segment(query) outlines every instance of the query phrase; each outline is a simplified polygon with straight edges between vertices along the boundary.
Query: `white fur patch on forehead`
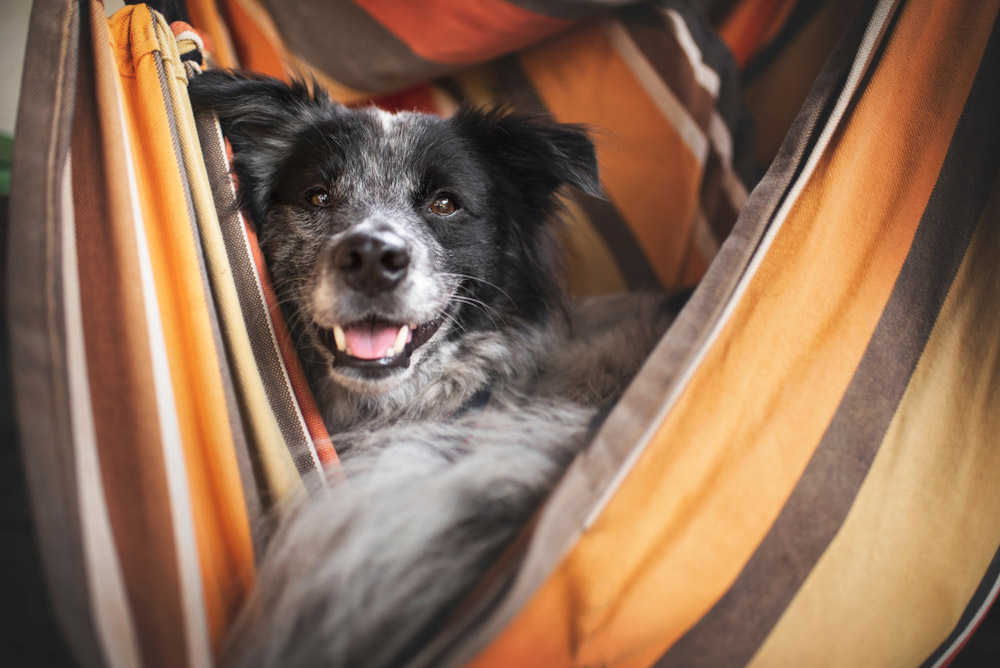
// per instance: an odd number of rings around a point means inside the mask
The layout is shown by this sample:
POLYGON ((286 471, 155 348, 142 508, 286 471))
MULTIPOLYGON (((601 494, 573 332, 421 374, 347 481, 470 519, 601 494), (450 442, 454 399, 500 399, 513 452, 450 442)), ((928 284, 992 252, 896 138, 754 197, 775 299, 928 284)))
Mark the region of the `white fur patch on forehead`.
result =
POLYGON ((392 113, 376 107, 373 108, 376 116, 379 120, 383 129, 388 132, 399 119, 397 114, 392 113))
POLYGON ((410 111, 406 111, 390 112, 374 106, 371 108, 379 122, 383 130, 387 133, 395 127, 401 125, 415 117, 423 115, 410 111))

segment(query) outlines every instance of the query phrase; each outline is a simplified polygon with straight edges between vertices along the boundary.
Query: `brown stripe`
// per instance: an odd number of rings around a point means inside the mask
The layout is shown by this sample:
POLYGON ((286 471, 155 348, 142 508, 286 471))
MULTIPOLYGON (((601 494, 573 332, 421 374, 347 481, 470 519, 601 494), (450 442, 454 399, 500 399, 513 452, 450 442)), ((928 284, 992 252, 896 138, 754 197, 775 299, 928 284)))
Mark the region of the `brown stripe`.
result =
POLYGON ((106 48, 105 44, 94 45, 85 31, 74 125, 73 161, 73 192, 78 221, 77 236, 83 321, 95 427, 109 515, 120 558, 145 665, 179 666, 187 662, 180 586, 166 478, 161 449, 160 424, 153 380, 144 300, 138 270, 135 233, 129 209, 123 145, 112 72, 99 72, 99 98, 93 95, 95 64, 91 49, 106 48))
POLYGON ((709 154, 704 167, 700 196, 700 205, 708 221, 716 239, 720 243, 726 239, 735 224, 739 212, 734 208, 728 194, 723 187, 723 181, 726 171, 717 152, 712 149, 709 154))
POLYGON ((666 18, 647 4, 636 4, 618 12, 618 16, 631 38, 661 79, 690 114, 700 128, 707 133, 711 117, 715 107, 714 96, 697 82, 693 65, 670 30, 665 25, 666 18))
MULTIPOLYGON (((686 53, 665 25, 666 19, 661 11, 656 11, 649 5, 637 4, 619 12, 619 16, 630 36, 657 73, 709 138, 709 153, 705 162, 700 197, 700 205, 715 235, 717 241, 721 243, 732 229, 738 213, 722 188, 724 171, 731 168, 723 164, 716 145, 711 140, 709 129, 713 114, 719 113, 727 132, 732 136, 734 131, 743 133, 747 130, 738 122, 743 110, 740 106, 724 109, 725 114, 717 112, 717 99, 697 82, 693 66, 686 53)), ((735 81, 726 75, 731 68, 723 67, 720 73, 708 62, 718 46, 703 37, 695 43, 702 52, 704 66, 717 73, 720 79, 720 93, 736 90, 735 81)), ((740 164, 739 152, 750 148, 732 138, 734 162, 740 164)), ((694 39, 697 32, 690 24, 698 25, 701 20, 693 20, 689 15, 681 14, 694 39)), ((731 60, 716 58, 726 65, 732 65, 731 60)))
POLYGON ((266 304, 260 291, 254 262, 247 249, 244 226, 238 210, 216 121, 205 112, 197 112, 196 123, 222 232, 228 258, 255 359, 269 402, 297 471, 303 478, 320 475, 312 441, 299 414, 297 401, 292 393, 274 336, 266 304))
POLYGON ((681 638, 657 665, 661 667, 690 665, 695 659, 711 666, 740 666, 750 660, 842 524, 876 454, 963 259, 1000 165, 1000 128, 995 121, 995 111, 1000 105, 1000 29, 995 25, 936 184, 922 216, 917 232, 888 302, 860 364, 820 444, 779 517, 732 587, 704 618, 681 638), (727 643, 718 643, 720 633, 726 633, 727 643))
POLYGON ((618 266, 630 289, 635 290, 662 290, 663 286, 650 265, 644 253, 631 233, 627 224, 612 201, 582 193, 574 193, 575 198, 617 261, 618 266))
MULTIPOLYGON (((243 490, 243 496, 251 529, 255 554, 259 555, 262 543, 258 541, 255 533, 263 513, 263 506, 260 489, 256 484, 250 457, 248 440, 235 390, 233 370, 227 355, 217 308, 212 297, 210 286, 206 283, 204 287, 207 301, 212 307, 208 309, 208 316, 221 377, 223 396, 232 437, 237 466, 243 490)), ((204 253, 201 243, 201 237, 196 234, 195 241, 198 246, 199 261, 204 264, 204 253)), ((199 221, 198 225, 218 225, 218 221, 214 219, 209 221, 199 221)), ((203 274, 207 273, 203 267, 203 274)))
POLYGON ((727 16, 741 0, 705 0, 702 4, 709 20, 714 25, 720 25, 727 16))
POLYGON ((665 0, 661 5, 678 14, 683 20, 701 55, 702 62, 717 73, 720 78, 718 97, 715 101, 715 110, 722 119, 732 138, 734 162, 734 168, 748 188, 752 187, 761 174, 754 160, 755 123, 743 102, 740 90, 741 77, 731 51, 708 22, 701 7, 682 0, 665 0))
POLYGON ((400 40, 350 0, 329 0, 323 3, 317 3, 310 0, 261 0, 289 48, 302 56, 312 65, 338 82, 358 91, 381 93, 393 91, 434 78, 454 69, 454 66, 430 62, 416 55, 400 40))
MULTIPOLYGON (((9 206, 8 305, 12 385, 30 503, 48 588, 55 614, 78 661, 97 666, 103 659, 89 602, 75 480, 64 343, 61 260, 62 181, 69 149, 81 25, 78 3, 65 0, 39 0, 32 6, 19 104, 9 206)), ((18 632, 20 622, 30 623, 33 611, 47 607, 42 600, 36 607, 29 603, 10 624, 9 633, 18 632)), ((53 640, 51 658, 62 653, 60 640, 53 640)))
MULTIPOLYGON (((636 240, 626 222, 610 200, 596 197, 574 190, 573 196, 613 255, 622 274, 630 289, 646 289, 659 290, 663 287, 643 251, 636 240)), ((497 88, 500 97, 507 99, 516 110, 526 113, 551 115, 520 66, 517 57, 509 57, 495 63, 497 88)))
POLYGON ((632 0, 507 0, 511 4, 547 17, 575 20, 580 20, 609 13, 617 7, 629 4, 632 0))

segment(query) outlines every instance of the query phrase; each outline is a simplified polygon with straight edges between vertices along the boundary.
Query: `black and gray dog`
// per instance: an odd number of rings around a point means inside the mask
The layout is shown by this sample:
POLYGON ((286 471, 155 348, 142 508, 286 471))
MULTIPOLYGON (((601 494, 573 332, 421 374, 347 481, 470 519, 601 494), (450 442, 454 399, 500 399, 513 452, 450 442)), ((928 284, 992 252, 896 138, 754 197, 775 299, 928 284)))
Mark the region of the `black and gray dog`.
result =
POLYGON ((672 318, 659 297, 614 297, 572 304, 563 298, 562 255, 554 233, 559 211, 557 192, 565 183, 591 194, 601 193, 594 147, 583 128, 531 117, 464 108, 450 118, 342 107, 304 84, 224 71, 210 71, 193 79, 188 87, 194 107, 214 111, 232 145, 242 208, 258 226, 260 243, 299 350, 349 480, 323 499, 289 503, 281 512, 254 590, 229 645, 228 662, 242 666, 387 666, 404 664, 519 533, 586 439, 595 416, 619 395, 672 318))

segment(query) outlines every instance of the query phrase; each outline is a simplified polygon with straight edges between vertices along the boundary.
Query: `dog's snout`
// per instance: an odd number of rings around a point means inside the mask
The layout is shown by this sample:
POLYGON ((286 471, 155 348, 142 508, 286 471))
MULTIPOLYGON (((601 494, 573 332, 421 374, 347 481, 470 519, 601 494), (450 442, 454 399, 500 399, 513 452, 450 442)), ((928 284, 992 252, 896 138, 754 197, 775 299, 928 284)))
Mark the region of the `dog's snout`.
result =
POLYGON ((354 233, 340 241, 333 249, 333 263, 349 287, 371 296, 392 289, 405 277, 410 263, 410 254, 405 239, 387 229, 373 232, 354 233))

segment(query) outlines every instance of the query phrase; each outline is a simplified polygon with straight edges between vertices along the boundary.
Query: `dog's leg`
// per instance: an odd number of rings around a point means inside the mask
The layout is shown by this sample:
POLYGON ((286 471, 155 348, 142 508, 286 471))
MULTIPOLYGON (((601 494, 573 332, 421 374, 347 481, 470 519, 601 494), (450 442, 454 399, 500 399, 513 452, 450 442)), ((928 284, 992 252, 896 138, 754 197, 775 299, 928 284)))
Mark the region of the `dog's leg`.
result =
POLYGON ((333 498, 301 502, 288 510, 260 568, 257 585, 228 645, 227 663, 238 666, 394 666, 418 649, 436 623, 448 615, 523 527, 583 443, 592 411, 562 402, 539 402, 512 410, 499 408, 465 416, 451 424, 409 426, 357 437, 352 457, 345 463, 350 481, 333 490, 333 498))

